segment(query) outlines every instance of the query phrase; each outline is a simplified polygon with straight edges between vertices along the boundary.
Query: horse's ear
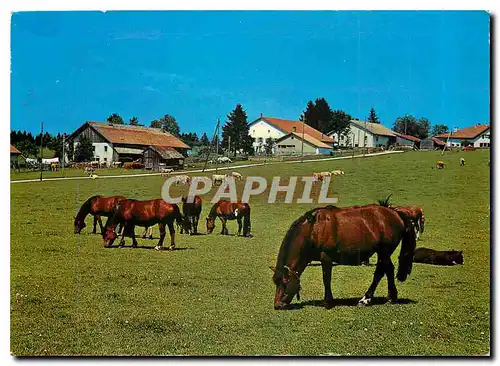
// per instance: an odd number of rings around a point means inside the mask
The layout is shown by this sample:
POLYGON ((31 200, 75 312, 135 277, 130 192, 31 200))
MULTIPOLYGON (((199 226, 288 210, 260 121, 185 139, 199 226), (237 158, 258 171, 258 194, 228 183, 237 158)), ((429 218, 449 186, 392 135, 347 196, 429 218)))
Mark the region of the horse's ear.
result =
POLYGON ((276 272, 276 268, 273 266, 269 266, 270 269, 274 272, 276 272))

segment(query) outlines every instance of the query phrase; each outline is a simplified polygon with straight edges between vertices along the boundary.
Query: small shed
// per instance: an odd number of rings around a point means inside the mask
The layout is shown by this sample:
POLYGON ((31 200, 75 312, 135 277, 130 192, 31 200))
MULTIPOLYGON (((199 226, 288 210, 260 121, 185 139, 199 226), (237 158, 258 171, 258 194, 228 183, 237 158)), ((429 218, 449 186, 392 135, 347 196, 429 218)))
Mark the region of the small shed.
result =
POLYGON ((18 159, 21 154, 21 153, 15 146, 11 145, 10 146, 10 162, 11 168, 16 168, 17 170, 19 166, 18 163, 18 159))
POLYGON ((143 156, 145 167, 147 169, 159 171, 162 167, 178 169, 183 169, 184 165, 184 156, 172 147, 151 145, 144 151, 143 156))
POLYGON ((437 138, 433 137, 428 137, 430 138, 423 139, 421 140, 420 145, 420 150, 430 150, 443 149, 445 146, 445 142, 442 141, 437 138))

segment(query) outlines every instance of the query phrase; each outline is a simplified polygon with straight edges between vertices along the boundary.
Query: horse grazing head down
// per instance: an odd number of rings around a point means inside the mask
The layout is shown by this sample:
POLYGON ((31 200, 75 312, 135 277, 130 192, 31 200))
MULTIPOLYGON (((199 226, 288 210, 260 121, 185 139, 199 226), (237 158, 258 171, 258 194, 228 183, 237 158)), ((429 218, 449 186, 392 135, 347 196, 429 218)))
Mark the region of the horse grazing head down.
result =
POLYGON ((300 273, 292 270, 288 266, 284 266, 283 271, 277 271, 275 267, 269 267, 274 273, 273 277, 273 281, 276 285, 276 289, 274 303, 274 310, 280 310, 284 309, 289 306, 295 294, 300 302, 300 273))
POLYGON ((80 233, 86 225, 84 220, 81 219, 77 217, 75 217, 74 222, 74 234, 80 234, 80 233))
POLYGON ((215 217, 207 217, 206 220, 206 225, 207 233, 210 234, 212 233, 215 227, 215 217))
POLYGON ((104 247, 107 247, 112 246, 118 235, 115 232, 113 228, 107 228, 104 233, 103 235, 104 243, 104 247))

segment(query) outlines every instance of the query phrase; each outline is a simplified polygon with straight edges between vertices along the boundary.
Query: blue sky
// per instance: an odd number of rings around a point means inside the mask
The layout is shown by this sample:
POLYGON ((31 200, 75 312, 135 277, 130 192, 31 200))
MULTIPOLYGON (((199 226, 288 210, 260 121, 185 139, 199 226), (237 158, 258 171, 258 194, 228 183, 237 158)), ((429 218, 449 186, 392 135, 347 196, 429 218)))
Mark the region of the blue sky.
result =
POLYGON ((34 12, 14 13, 12 19, 11 128, 38 132, 42 119, 49 133, 71 132, 87 120, 104 121, 110 113, 118 113, 125 119, 136 116, 145 124, 168 113, 176 118, 183 132, 212 132, 218 117, 223 119, 240 102, 252 122, 259 114, 297 120, 309 100, 324 96, 333 109, 341 109, 363 120, 373 106, 384 124, 390 127, 397 116, 408 114, 428 118, 432 123, 460 127, 490 121, 490 84, 489 13, 473 11, 451 12, 301 12, 289 11, 267 12, 171 12, 34 12))

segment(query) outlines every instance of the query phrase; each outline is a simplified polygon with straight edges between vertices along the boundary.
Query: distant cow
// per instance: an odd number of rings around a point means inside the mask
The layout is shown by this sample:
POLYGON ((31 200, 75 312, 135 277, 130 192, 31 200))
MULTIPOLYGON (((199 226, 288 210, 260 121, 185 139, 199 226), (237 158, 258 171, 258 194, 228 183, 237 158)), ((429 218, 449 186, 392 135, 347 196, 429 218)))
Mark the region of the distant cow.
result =
POLYGON ((459 265, 464 263, 463 252, 454 250, 448 251, 440 251, 427 248, 417 248, 414 253, 414 257, 413 262, 418 263, 441 265, 446 266, 459 265))
POLYGON ((183 184, 190 185, 191 183, 191 179, 189 176, 185 175, 180 175, 175 177, 173 183, 177 185, 179 184, 183 184))
POLYGON ((212 175, 212 182, 213 186, 214 184, 215 186, 218 181, 221 185, 223 183, 226 178, 226 175, 220 174, 216 174, 212 175))
POLYGON ((242 180, 243 178, 242 174, 241 174, 237 172, 234 172, 226 174, 226 177, 232 177, 236 179, 237 180, 242 180))
POLYGON ((217 160, 218 163, 222 163, 231 162, 233 161, 228 157, 218 157, 217 160))
POLYGON ((345 174, 343 170, 335 170, 330 172, 332 176, 333 175, 343 175, 345 174))
POLYGON ((331 176, 331 173, 329 172, 321 172, 319 173, 313 173, 313 181, 323 180, 325 177, 330 176, 331 176))
POLYGON ((161 169, 161 175, 163 176, 167 176, 174 171, 173 169, 169 168, 165 168, 161 169))
POLYGON ((445 163, 442 161, 437 161, 436 164, 436 168, 439 169, 445 168, 445 163))

